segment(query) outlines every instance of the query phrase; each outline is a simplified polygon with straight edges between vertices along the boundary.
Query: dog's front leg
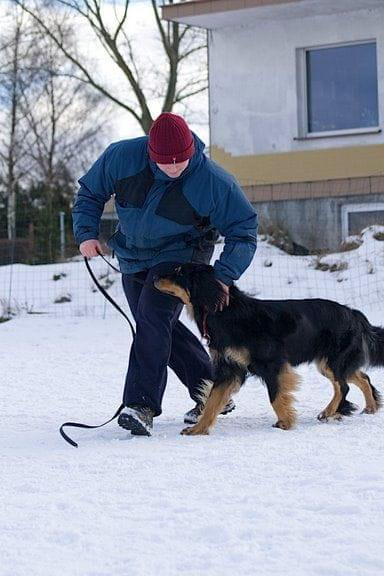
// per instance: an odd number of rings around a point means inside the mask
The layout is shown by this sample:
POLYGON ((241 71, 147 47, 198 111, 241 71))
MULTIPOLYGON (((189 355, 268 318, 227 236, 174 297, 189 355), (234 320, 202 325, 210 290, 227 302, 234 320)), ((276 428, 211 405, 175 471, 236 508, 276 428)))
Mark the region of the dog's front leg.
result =
POLYGON ((181 434, 186 435, 206 435, 210 433, 210 429, 215 423, 218 416, 224 408, 234 392, 238 390, 238 386, 235 386, 231 383, 227 383, 217 384, 215 382, 207 401, 202 414, 198 423, 191 427, 188 427, 182 430, 181 434))
POLYGON ((236 355, 230 354, 226 351, 225 355, 221 356, 215 358, 215 369, 216 375, 213 386, 205 406, 202 414, 198 423, 191 427, 184 429, 181 433, 185 435, 193 435, 208 434, 215 423, 218 416, 222 411, 234 393, 237 393, 246 378, 247 370, 245 362, 236 355))

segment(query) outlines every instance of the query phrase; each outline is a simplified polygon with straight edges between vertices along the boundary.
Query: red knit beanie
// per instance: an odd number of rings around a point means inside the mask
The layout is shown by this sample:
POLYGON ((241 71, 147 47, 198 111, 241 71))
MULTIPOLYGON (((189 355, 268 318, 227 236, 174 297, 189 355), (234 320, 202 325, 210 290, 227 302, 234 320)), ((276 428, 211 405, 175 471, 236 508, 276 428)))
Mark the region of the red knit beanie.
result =
POLYGON ((154 122, 151 127, 149 134, 149 141, 148 148, 150 159, 155 162, 161 164, 170 164, 183 162, 189 159, 193 156, 195 149, 193 136, 185 120, 180 116, 167 112, 161 114, 154 122))

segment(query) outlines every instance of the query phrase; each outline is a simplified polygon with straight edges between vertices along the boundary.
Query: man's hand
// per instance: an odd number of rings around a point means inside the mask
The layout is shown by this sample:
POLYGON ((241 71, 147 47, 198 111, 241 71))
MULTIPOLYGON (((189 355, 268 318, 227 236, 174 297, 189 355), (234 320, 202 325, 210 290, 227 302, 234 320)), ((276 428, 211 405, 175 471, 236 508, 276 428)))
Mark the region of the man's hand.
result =
POLYGON ((102 249, 100 244, 98 240, 94 239, 90 239, 85 241, 80 244, 79 249, 81 253, 84 257, 90 258, 98 256, 98 255, 102 254, 102 249))
POLYGON ((229 286, 218 280, 219 283, 222 288, 223 292, 223 295, 221 300, 218 305, 218 310, 221 311, 226 307, 229 305, 229 286))

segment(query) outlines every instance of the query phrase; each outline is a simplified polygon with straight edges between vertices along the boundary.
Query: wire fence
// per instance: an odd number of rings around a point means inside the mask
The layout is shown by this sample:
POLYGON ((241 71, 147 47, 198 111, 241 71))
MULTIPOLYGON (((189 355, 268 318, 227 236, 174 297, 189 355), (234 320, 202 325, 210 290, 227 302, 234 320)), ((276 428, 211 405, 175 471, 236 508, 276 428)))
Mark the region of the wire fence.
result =
MULTIPOLYGON (((46 314, 56 316, 93 316, 104 317, 117 314, 98 291, 89 275, 73 238, 70 216, 59 211, 55 216, 55 227, 51 225, 37 232, 29 221, 18 222, 18 230, 23 231, 23 236, 10 241, 5 237, 0 238, 0 319, 4 320, 13 316, 23 314, 46 314), (54 261, 49 260, 49 254, 54 254, 54 261)), ((354 235, 339 250, 301 255, 288 254, 282 247, 281 236, 268 234, 260 235, 256 254, 251 265, 238 282, 240 287, 253 295, 266 299, 309 298, 319 297, 331 299, 356 307, 365 308, 369 306, 384 307, 384 227, 380 227, 381 213, 377 210, 377 223, 367 227, 362 233, 354 235)), ((100 258, 96 258, 90 263, 101 284, 122 307, 127 307, 121 286, 121 277, 100 258)), ((105 242, 113 233, 117 224, 115 212, 106 212, 101 222, 100 238, 109 257, 105 242)), ((214 258, 218 258, 224 244, 218 242, 214 258)))

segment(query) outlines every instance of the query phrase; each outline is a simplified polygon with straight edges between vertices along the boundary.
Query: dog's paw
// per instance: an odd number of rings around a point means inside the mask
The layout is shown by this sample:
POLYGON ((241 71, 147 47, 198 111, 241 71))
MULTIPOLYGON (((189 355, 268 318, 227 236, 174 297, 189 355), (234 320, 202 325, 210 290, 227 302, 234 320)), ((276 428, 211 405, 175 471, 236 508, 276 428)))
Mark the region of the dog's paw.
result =
POLYGON ((188 427, 183 429, 180 433, 182 435, 208 435, 210 430, 200 429, 196 426, 191 426, 193 427, 188 427))
POLYGON ((281 420, 278 420, 273 426, 274 428, 278 428, 284 430, 288 430, 293 426, 281 420))
POLYGON ((318 420, 322 422, 327 422, 330 420, 338 421, 342 421, 343 417, 343 415, 337 412, 334 414, 327 414, 326 411, 322 411, 317 417, 318 420))
POLYGON ((187 427, 183 429, 182 429, 180 433, 182 435, 192 435, 193 433, 193 427, 187 427))
POLYGON ((377 412, 378 408, 375 406, 366 406, 366 408, 362 410, 361 414, 375 414, 377 412))
POLYGON ((332 418, 333 420, 338 421, 342 421, 343 419, 343 415, 339 413, 337 413, 332 416, 332 418))

